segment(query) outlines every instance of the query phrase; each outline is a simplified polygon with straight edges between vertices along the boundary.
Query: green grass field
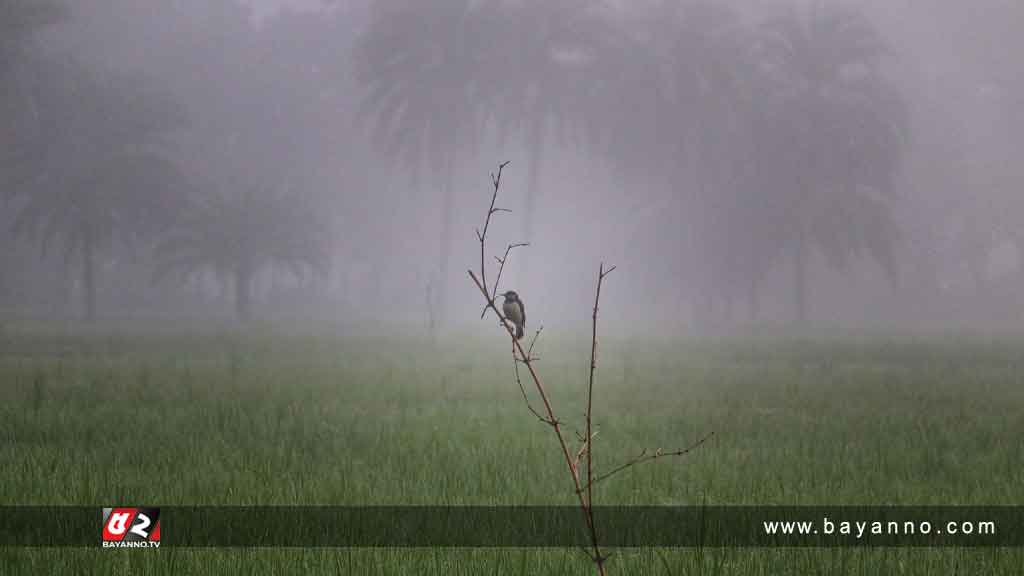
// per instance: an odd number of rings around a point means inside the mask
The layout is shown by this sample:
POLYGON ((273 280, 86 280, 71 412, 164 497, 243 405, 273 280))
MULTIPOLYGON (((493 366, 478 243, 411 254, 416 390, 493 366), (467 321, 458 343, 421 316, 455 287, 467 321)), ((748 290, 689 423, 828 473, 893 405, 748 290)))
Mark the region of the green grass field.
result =
MULTIPOLYGON (((484 328, 468 336, 435 343, 383 337, 185 335, 121 333, 62 336, 53 331, 9 330, 0 343, 0 504, 446 504, 573 504, 574 498, 554 437, 526 410, 514 380, 507 342, 484 328)), ((689 456, 636 467, 598 486, 598 501, 611 504, 1024 504, 1024 341, 916 340, 878 337, 824 342, 751 340, 673 343, 605 339, 602 343, 594 410, 601 431, 594 451, 599 468, 611 467, 644 447, 682 447, 712 430, 717 436, 689 456)), ((13 549, 0 549, 0 574, 592 574, 588 560, 574 550, 189 550, 13 549)), ((609 563, 610 574, 1020 574, 1024 569, 1024 550, 1016 549, 695 549, 623 551, 609 563)), ((589 341, 563 336, 540 341, 540 368, 562 420, 580 423, 589 341)))

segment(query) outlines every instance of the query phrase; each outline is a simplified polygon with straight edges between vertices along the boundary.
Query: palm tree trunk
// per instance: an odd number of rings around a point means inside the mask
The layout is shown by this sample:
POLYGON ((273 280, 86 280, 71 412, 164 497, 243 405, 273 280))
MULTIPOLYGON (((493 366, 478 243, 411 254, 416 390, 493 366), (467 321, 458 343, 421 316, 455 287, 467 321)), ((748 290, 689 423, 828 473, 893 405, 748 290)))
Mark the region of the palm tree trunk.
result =
POLYGON ((447 319, 447 312, 446 308, 449 285, 449 268, 454 206, 454 183, 455 149, 453 145, 446 161, 443 177, 443 191, 442 214, 439 254, 439 269, 438 290, 436 296, 436 315, 438 325, 443 326, 447 319))
POLYGON ((747 289, 747 301, 748 321, 751 325, 756 322, 759 316, 758 282, 757 274, 751 272, 747 289))
POLYGON ((807 263, 806 234, 801 224, 798 227, 794 255, 794 303, 797 323, 801 324, 805 323, 807 315, 806 289, 807 279, 807 263))
POLYGON ((56 274, 58 283, 57 291, 52 294, 59 304, 61 313, 64 318, 72 318, 76 316, 75 303, 75 295, 77 288, 77 282, 74 276, 76 272, 70 264, 65 260, 61 259, 57 264, 56 274))
POLYGON ((243 322, 249 321, 251 317, 251 291, 252 275, 250 266, 247 264, 242 264, 236 269, 234 283, 235 294, 234 299, 236 318, 243 322))
POLYGON ((83 230, 82 261, 83 301, 85 313, 85 318, 88 323, 93 323, 96 318, 96 298, 95 275, 95 244, 91 227, 87 227, 83 230))
MULTIPOLYGON (((539 182, 544 155, 545 139, 544 129, 545 125, 543 116, 537 116, 531 120, 527 138, 528 152, 528 172, 527 191, 523 225, 523 242, 533 242, 533 229, 535 224, 537 203, 540 194, 539 182)), ((526 277, 528 270, 528 260, 529 250, 519 255, 522 263, 522 276, 526 277)))

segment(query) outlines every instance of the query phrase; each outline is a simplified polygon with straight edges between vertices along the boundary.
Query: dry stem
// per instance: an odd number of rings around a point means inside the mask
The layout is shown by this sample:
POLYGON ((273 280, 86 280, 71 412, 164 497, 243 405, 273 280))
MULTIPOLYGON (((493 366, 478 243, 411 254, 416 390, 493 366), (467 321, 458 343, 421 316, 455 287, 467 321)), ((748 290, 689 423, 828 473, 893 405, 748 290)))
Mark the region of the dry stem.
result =
POLYGON ((707 434, 699 440, 686 448, 670 452, 666 452, 661 448, 656 449, 653 454, 647 454, 647 449, 643 449, 638 456, 608 472, 600 475, 588 481, 586 487, 588 490, 595 484, 635 465, 646 462, 656 460, 660 458, 685 455, 703 444, 715 434, 712 432, 707 434))
POLYGON ((492 215, 501 212, 511 212, 507 209, 495 207, 503 169, 509 162, 500 163, 497 175, 491 174, 493 189, 491 201, 482 231, 478 228, 476 233, 480 246, 480 265, 479 276, 472 270, 468 270, 469 275, 480 291, 486 303, 481 314, 482 319, 489 310, 493 311, 511 339, 516 380, 528 408, 535 417, 552 428, 556 436, 571 477, 588 530, 591 551, 585 551, 594 563, 599 575, 606 575, 605 564, 609 556, 602 555, 593 512, 593 485, 634 465, 668 456, 680 456, 689 452, 705 442, 711 434, 687 448, 673 452, 665 452, 660 448, 650 456, 645 450, 637 457, 607 473, 595 476, 593 468, 593 441, 597 433, 593 429, 592 413, 594 378, 597 362, 597 321, 602 284, 606 276, 615 270, 615 265, 606 270, 602 262, 599 268, 597 287, 592 314, 592 332, 591 359, 587 392, 586 421, 585 436, 580 437, 581 447, 573 454, 570 450, 545 388, 533 364, 539 359, 533 355, 534 347, 543 327, 537 329, 526 351, 515 335, 514 330, 495 303, 503 270, 513 248, 528 246, 524 243, 508 244, 503 257, 494 257, 500 266, 493 286, 489 291, 486 279, 486 241, 492 215), (536 409, 531 403, 520 376, 519 364, 525 365, 543 404, 543 412, 536 409), (579 463, 585 455, 586 481, 581 477, 579 463))

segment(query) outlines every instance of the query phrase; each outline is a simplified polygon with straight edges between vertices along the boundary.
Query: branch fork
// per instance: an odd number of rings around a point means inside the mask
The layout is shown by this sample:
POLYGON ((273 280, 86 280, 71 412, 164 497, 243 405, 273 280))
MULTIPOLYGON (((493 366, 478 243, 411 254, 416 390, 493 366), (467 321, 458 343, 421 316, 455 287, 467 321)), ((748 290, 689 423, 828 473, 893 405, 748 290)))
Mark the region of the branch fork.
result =
POLYGON ((672 452, 666 452, 659 447, 652 455, 645 449, 636 457, 604 474, 595 475, 593 460, 593 442, 598 433, 594 428, 592 417, 594 380, 597 363, 597 320, 602 286, 606 278, 617 266, 605 267, 603 262, 599 267, 596 292, 592 312, 592 334, 590 368, 587 391, 584 434, 575 433, 581 445, 571 453, 559 420, 555 414, 546 389, 533 363, 540 359, 532 353, 544 326, 536 330, 527 349, 516 339, 514 329, 496 304, 501 277, 513 249, 529 246, 525 243, 507 244, 503 257, 494 257, 499 266, 493 286, 489 286, 486 277, 486 242, 492 216, 512 211, 495 206, 503 171, 509 161, 500 164, 496 175, 491 173, 493 190, 483 229, 475 229, 480 248, 480 267, 478 271, 468 270, 469 275, 483 296, 485 304, 481 313, 481 320, 491 309, 511 339, 515 378, 528 410, 541 422, 551 427, 557 438, 585 521, 590 541, 588 548, 580 548, 593 562, 599 576, 606 575, 605 564, 611 555, 602 553, 593 511, 593 485, 637 464, 671 456, 681 456, 703 444, 712 434, 708 435, 686 448, 672 452), (521 378, 519 364, 525 365, 543 408, 538 410, 531 402, 521 378))

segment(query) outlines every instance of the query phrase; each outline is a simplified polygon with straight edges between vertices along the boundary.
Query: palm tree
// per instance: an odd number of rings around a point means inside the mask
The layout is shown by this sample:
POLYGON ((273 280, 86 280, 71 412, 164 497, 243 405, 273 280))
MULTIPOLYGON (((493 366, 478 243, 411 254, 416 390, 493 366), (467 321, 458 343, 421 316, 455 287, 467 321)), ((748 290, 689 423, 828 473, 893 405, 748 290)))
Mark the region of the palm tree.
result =
POLYGON ((320 214, 293 195, 266 189, 247 188, 237 194, 217 193, 192 198, 178 220, 159 241, 156 247, 156 280, 172 276, 184 281, 210 271, 220 277, 230 277, 234 293, 234 305, 237 318, 245 322, 251 318, 252 285, 255 277, 267 268, 281 268, 300 278, 311 272, 325 272, 329 259, 325 239, 325 227, 320 214))
POLYGON ((894 271, 891 253, 897 237, 897 227, 890 215, 886 201, 899 166, 908 128, 907 110, 903 99, 881 73, 880 66, 887 45, 862 13, 847 8, 814 4, 805 15, 794 11, 765 25, 763 39, 764 68, 774 84, 771 104, 775 137, 787 156, 783 161, 793 177, 788 184, 791 190, 785 201, 790 207, 790 240, 794 256, 794 300, 798 322, 806 318, 807 257, 811 245, 818 247, 832 265, 842 268, 850 257, 865 252, 885 267, 891 278, 894 271))
POLYGON ((734 288, 746 291, 748 318, 752 324, 758 319, 759 285, 785 251, 789 205, 782 201, 789 193, 791 176, 789 163, 791 150, 779 145, 778 136, 783 130, 769 105, 771 86, 757 70, 750 70, 748 87, 744 90, 744 103, 737 111, 745 125, 745 145, 740 147, 740 154, 733 157, 737 165, 736 197, 733 201, 734 211, 725 228, 735 232, 740 237, 733 247, 736 254, 732 260, 734 288))
POLYGON ((561 144, 570 142, 578 146, 586 143, 588 125, 598 121, 589 102, 602 87, 600 75, 613 76, 608 67, 612 62, 611 52, 616 45, 617 32, 598 4, 587 0, 505 0, 495 4, 496 24, 488 53, 488 63, 481 72, 490 91, 484 99, 497 122, 500 142, 512 131, 521 134, 527 153, 527 192, 523 223, 523 241, 531 242, 540 192, 540 181, 549 135, 557 135, 561 144))
POLYGON ((23 143, 36 128, 32 123, 39 117, 36 103, 31 96, 26 76, 31 64, 29 60, 31 42, 37 32, 61 20, 65 14, 64 6, 47 0, 0 0, 0 83, 8 87, 0 97, 0 139, 0 202, 12 194, 14 189, 28 177, 27 170, 32 153, 23 143))
MULTIPOLYGON (((37 33, 62 19, 65 14, 65 6, 49 0, 0 0, 0 82, 5 88, 0 95, 0 206, 6 213, 6 203, 15 189, 22 185, 30 177, 29 162, 33 153, 23 144, 36 127, 32 125, 36 118, 35 102, 29 97, 25 79, 27 68, 26 63, 37 33)), ((0 269, 9 270, 10 266, 4 265, 11 252, 6 249, 0 256, 0 269)), ((6 278, 0 272, 0 294, 8 288, 6 278)), ((0 227, 9 225, 7 214, 0 214, 0 227)))
POLYGON ((151 89, 140 78, 98 73, 70 59, 46 63, 33 88, 32 99, 39 104, 38 135, 25 144, 34 151, 29 178, 20 179, 14 192, 16 213, 13 225, 14 237, 38 242, 44 255, 52 244, 59 244, 67 265, 78 259, 81 268, 85 317, 91 322, 96 316, 96 255, 116 239, 137 240, 153 232, 167 214, 175 196, 187 186, 179 170, 157 150, 162 135, 183 121, 176 105, 151 89))
POLYGON ((616 68, 617 87, 605 93, 616 95, 618 111, 608 115, 620 119, 607 140, 612 161, 627 177, 665 189, 674 199, 669 222, 681 231, 683 266, 693 281, 692 292, 704 300, 695 307, 704 323, 716 297, 732 300, 731 285, 739 245, 731 235, 738 218, 745 217, 754 203, 739 203, 742 175, 748 162, 750 79, 753 59, 749 32, 734 13, 720 4, 704 1, 682 3, 665 1, 654 4, 650 10, 637 13, 629 27, 632 45, 624 63, 616 68))
POLYGON ((437 305, 439 318, 444 319, 445 297, 448 293, 449 260, 457 157, 461 148, 471 148, 482 123, 481 78, 491 27, 488 12, 474 0, 445 0, 427 3, 416 0, 389 0, 376 6, 369 28, 359 41, 355 53, 356 77, 365 87, 362 115, 373 117, 376 142, 392 157, 403 159, 416 177, 424 164, 429 165, 433 182, 442 189, 437 305))
POLYGON ((696 1, 677 8, 673 3, 663 4, 660 16, 665 34, 660 39, 669 56, 665 64, 675 102, 673 108, 679 117, 681 139, 677 146, 688 172, 691 193, 683 195, 689 204, 688 228, 692 231, 689 239, 701 272, 695 289, 704 301, 696 310, 705 323, 709 322, 717 300, 724 304, 726 316, 730 315, 737 293, 741 293, 741 272, 753 274, 758 267, 746 268, 753 256, 749 240, 745 243, 740 230, 749 233, 761 228, 748 226, 762 216, 755 210, 760 204, 742 176, 746 169, 750 119, 744 114, 750 95, 751 58, 750 35, 734 12, 719 3, 696 1))

